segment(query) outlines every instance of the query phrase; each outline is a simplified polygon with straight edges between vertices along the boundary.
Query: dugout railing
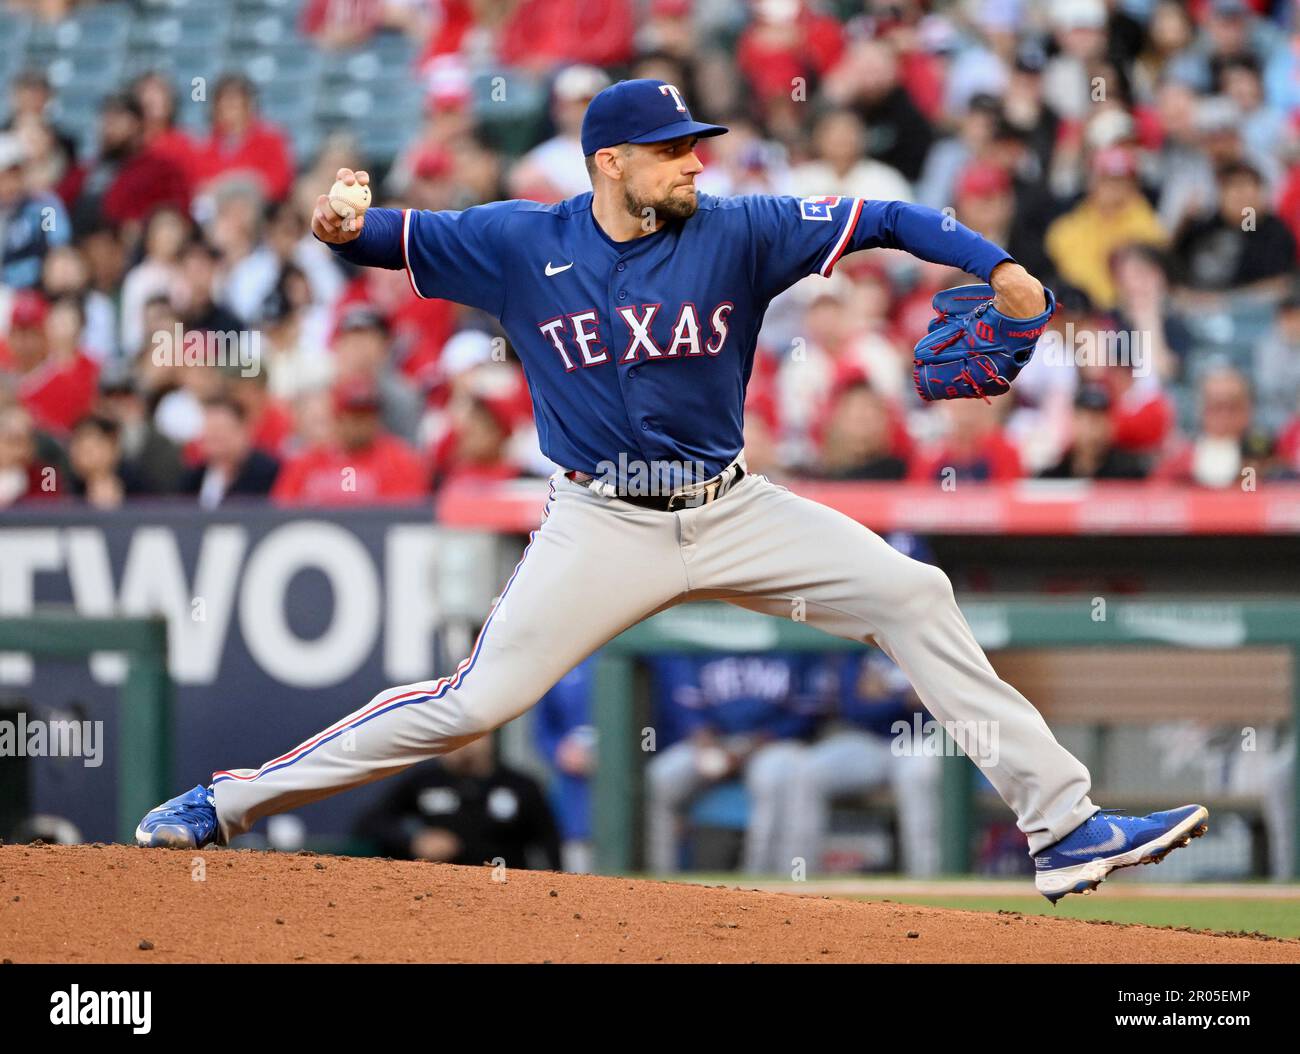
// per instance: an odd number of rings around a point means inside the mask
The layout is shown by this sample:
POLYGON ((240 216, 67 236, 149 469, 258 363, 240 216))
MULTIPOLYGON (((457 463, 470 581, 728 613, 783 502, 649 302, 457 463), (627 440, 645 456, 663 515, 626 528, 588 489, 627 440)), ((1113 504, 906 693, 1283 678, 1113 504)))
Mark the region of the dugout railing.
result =
MULTIPOLYGON (((628 630, 605 646, 598 664, 594 719, 599 741, 593 799, 593 837, 597 869, 602 873, 629 873, 636 863, 637 816, 642 793, 648 713, 638 702, 636 667, 640 657, 663 653, 803 651, 824 652, 862 649, 867 645, 826 635, 800 622, 761 615, 722 603, 699 603, 672 608, 628 630)), ((979 642, 991 653, 1013 649, 1165 647, 1233 651, 1254 646, 1279 645, 1288 650, 1291 727, 1300 729, 1300 603, 1282 600, 1156 599, 1110 601, 1100 610, 1094 597, 1062 599, 958 600, 979 642)), ((956 756, 943 758, 942 869, 950 875, 970 872, 976 793, 976 766, 969 758, 956 756)), ((1292 789, 1296 873, 1300 874, 1300 781, 1292 789)), ((1225 701, 1224 716, 1249 716, 1255 712, 1249 701, 1232 710, 1225 701)))
POLYGON ((111 618, 84 617, 74 613, 54 610, 21 617, 0 617, 0 653, 21 653, 37 658, 82 659, 99 651, 125 655, 127 670, 119 688, 119 749, 116 761, 117 790, 115 810, 117 835, 120 841, 132 843, 137 822, 148 810, 174 793, 171 783, 172 682, 167 665, 167 623, 163 617, 111 618))

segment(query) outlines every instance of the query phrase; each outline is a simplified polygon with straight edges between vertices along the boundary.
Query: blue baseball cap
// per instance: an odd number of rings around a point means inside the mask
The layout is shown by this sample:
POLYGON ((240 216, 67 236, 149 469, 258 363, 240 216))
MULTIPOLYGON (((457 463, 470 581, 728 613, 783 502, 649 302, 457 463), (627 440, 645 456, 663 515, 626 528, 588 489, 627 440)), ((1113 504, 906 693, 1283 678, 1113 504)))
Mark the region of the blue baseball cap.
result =
POLYGON ((679 89, 663 81, 650 79, 621 80, 601 91, 591 100, 584 117, 581 136, 583 154, 588 156, 603 148, 625 143, 654 143, 689 135, 708 137, 727 133, 726 127, 694 121, 679 89))

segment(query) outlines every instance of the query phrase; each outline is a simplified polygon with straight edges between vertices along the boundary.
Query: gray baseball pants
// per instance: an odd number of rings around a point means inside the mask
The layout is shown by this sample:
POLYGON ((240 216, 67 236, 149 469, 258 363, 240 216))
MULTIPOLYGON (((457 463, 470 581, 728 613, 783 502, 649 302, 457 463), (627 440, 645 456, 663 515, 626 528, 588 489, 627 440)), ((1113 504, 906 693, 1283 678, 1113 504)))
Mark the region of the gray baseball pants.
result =
POLYGON ((984 769, 1036 853, 1065 835, 1097 811, 1089 798, 1090 778, 1086 768, 1057 742, 1038 710, 994 672, 956 604, 950 582, 941 570, 899 554, 880 537, 841 513, 797 495, 759 475, 748 475, 715 502, 674 512, 648 510, 594 492, 555 473, 545 515, 468 656, 451 676, 386 689, 343 719, 263 767, 214 773, 214 793, 223 841, 248 830, 257 820, 378 779, 479 738, 527 710, 568 670, 621 632, 657 611, 691 599, 717 599, 787 619, 796 611, 813 626, 840 637, 876 642, 906 674, 924 705, 938 721, 994 723, 1000 740, 997 763, 984 769))

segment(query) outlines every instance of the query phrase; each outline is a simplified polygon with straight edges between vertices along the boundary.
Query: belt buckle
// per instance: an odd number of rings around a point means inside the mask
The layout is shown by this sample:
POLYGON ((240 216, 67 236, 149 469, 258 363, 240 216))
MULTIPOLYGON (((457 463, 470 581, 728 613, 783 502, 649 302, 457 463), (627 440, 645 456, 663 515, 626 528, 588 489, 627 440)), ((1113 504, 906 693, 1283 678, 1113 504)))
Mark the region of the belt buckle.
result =
POLYGON ((675 503, 679 498, 684 499, 682 508, 695 508, 709 503, 716 499, 724 481, 722 472, 718 476, 702 485, 697 490, 670 495, 666 511, 675 511, 675 503))

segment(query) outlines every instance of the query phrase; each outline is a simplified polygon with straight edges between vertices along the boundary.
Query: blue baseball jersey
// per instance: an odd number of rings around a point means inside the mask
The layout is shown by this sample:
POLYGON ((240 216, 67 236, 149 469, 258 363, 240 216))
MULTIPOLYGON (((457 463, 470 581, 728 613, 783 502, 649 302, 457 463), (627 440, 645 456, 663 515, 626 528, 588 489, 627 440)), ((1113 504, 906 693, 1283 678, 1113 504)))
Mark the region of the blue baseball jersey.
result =
POLYGON ((863 653, 849 653, 837 656, 840 678, 838 717, 845 722, 871 734, 887 737, 892 736, 894 723, 900 720, 910 723, 913 713, 921 707, 907 678, 888 657, 874 648, 863 653))
POLYGON ((536 746, 553 768, 554 778, 551 784, 550 798, 562 836, 566 840, 587 840, 590 836, 590 780, 587 776, 571 774, 555 767, 556 756, 561 742, 573 732, 590 728, 596 668, 600 653, 596 652, 581 663, 558 681, 540 700, 535 712, 534 736, 536 746))
POLYGON ((774 652, 763 654, 717 655, 658 655, 647 660, 652 674, 654 709, 660 731, 659 748, 704 729, 721 735, 764 733, 776 738, 810 738, 833 697, 833 685, 827 683, 819 656, 774 652))
POLYGON ((525 368, 542 452, 560 466, 607 477, 626 463, 690 466, 684 471, 716 475, 738 455, 743 445, 743 407, 758 336, 769 301, 800 279, 816 273, 828 277, 843 254, 873 247, 898 247, 924 259, 951 265, 985 280, 1009 254, 940 212, 899 202, 833 196, 816 198, 758 195, 718 197, 700 193, 694 216, 667 221, 658 231, 622 243, 610 239, 593 217, 591 191, 551 205, 513 199, 458 211, 368 210, 361 237, 335 250, 354 263, 404 269, 420 297, 449 299, 483 310, 499 320, 525 368))

